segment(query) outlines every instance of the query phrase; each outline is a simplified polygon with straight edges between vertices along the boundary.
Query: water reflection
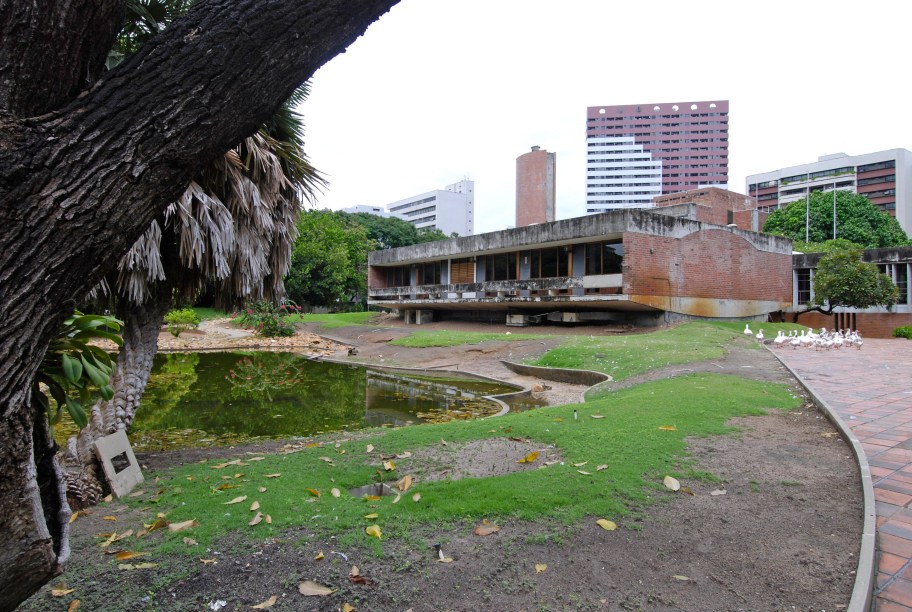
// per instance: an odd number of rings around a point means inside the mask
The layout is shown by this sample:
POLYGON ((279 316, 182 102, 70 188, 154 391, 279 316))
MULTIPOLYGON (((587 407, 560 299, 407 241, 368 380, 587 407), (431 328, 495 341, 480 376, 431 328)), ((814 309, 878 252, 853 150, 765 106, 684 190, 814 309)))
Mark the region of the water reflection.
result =
POLYGON ((516 390, 509 386, 483 381, 388 373, 345 365, 312 361, 291 353, 236 352, 232 353, 201 353, 159 354, 131 432, 131 438, 168 430, 175 433, 175 437, 193 437, 186 432, 203 432, 210 438, 229 435, 279 437, 304 436, 322 432, 377 426, 395 426, 486 416, 500 411, 500 405, 483 399, 483 395, 507 393, 516 390))

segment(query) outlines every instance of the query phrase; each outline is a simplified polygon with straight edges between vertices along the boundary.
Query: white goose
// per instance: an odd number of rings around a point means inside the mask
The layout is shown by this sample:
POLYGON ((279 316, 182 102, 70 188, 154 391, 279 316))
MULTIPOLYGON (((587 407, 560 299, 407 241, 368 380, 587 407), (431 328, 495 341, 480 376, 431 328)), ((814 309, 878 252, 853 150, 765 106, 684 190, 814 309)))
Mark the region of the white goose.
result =
POLYGON ((749 324, 746 324, 745 328, 743 332, 746 335, 753 335, 753 333, 749 327, 749 324))
POLYGON ((762 329, 760 329, 756 335, 757 336, 755 336, 758 341, 758 342, 763 343, 764 339, 764 334, 762 329))
POLYGON ((779 330, 775 339, 773 340, 774 344, 777 348, 781 348, 788 339, 783 330, 779 330))

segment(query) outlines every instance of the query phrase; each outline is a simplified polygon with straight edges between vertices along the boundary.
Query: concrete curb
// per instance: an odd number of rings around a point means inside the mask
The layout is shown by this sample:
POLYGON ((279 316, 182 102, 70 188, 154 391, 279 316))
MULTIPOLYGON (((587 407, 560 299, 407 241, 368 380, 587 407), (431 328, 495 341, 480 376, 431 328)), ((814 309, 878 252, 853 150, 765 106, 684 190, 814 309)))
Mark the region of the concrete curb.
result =
POLYGON ((818 396, 804 379, 772 350, 766 347, 777 359, 796 379, 809 394, 818 408, 822 411, 850 444, 859 468, 862 484, 864 521, 855 582, 847 612, 866 612, 871 609, 876 570, 875 557, 876 531, 876 513, 873 483, 869 465, 861 443, 843 420, 822 398, 818 396))

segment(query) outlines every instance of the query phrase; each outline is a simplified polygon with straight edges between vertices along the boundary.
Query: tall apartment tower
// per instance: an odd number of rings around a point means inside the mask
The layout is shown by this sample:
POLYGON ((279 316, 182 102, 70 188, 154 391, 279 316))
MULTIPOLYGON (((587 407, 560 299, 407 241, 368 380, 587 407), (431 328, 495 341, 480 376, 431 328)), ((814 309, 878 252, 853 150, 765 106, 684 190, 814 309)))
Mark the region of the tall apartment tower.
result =
POLYGON ((518 157, 516 161, 516 228, 534 224, 555 221, 556 177, 556 154, 547 152, 538 146, 533 146, 531 151, 518 157))
POLYGON ((727 100, 711 101, 588 107, 586 131, 587 156, 586 185, 586 213, 591 214, 613 209, 652 207, 654 197, 710 186, 728 187, 728 124, 729 104, 727 100))

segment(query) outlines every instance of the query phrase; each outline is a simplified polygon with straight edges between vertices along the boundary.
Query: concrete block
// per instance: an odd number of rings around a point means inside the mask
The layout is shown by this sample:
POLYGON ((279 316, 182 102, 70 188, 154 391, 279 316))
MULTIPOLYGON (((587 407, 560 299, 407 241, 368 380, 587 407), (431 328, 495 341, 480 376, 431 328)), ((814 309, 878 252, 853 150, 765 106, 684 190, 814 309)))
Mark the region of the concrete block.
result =
POLYGON ((115 433, 99 439, 93 445, 94 453, 102 465, 104 473, 113 493, 119 498, 129 494, 133 489, 144 481, 143 475, 124 431, 120 430, 115 433))

